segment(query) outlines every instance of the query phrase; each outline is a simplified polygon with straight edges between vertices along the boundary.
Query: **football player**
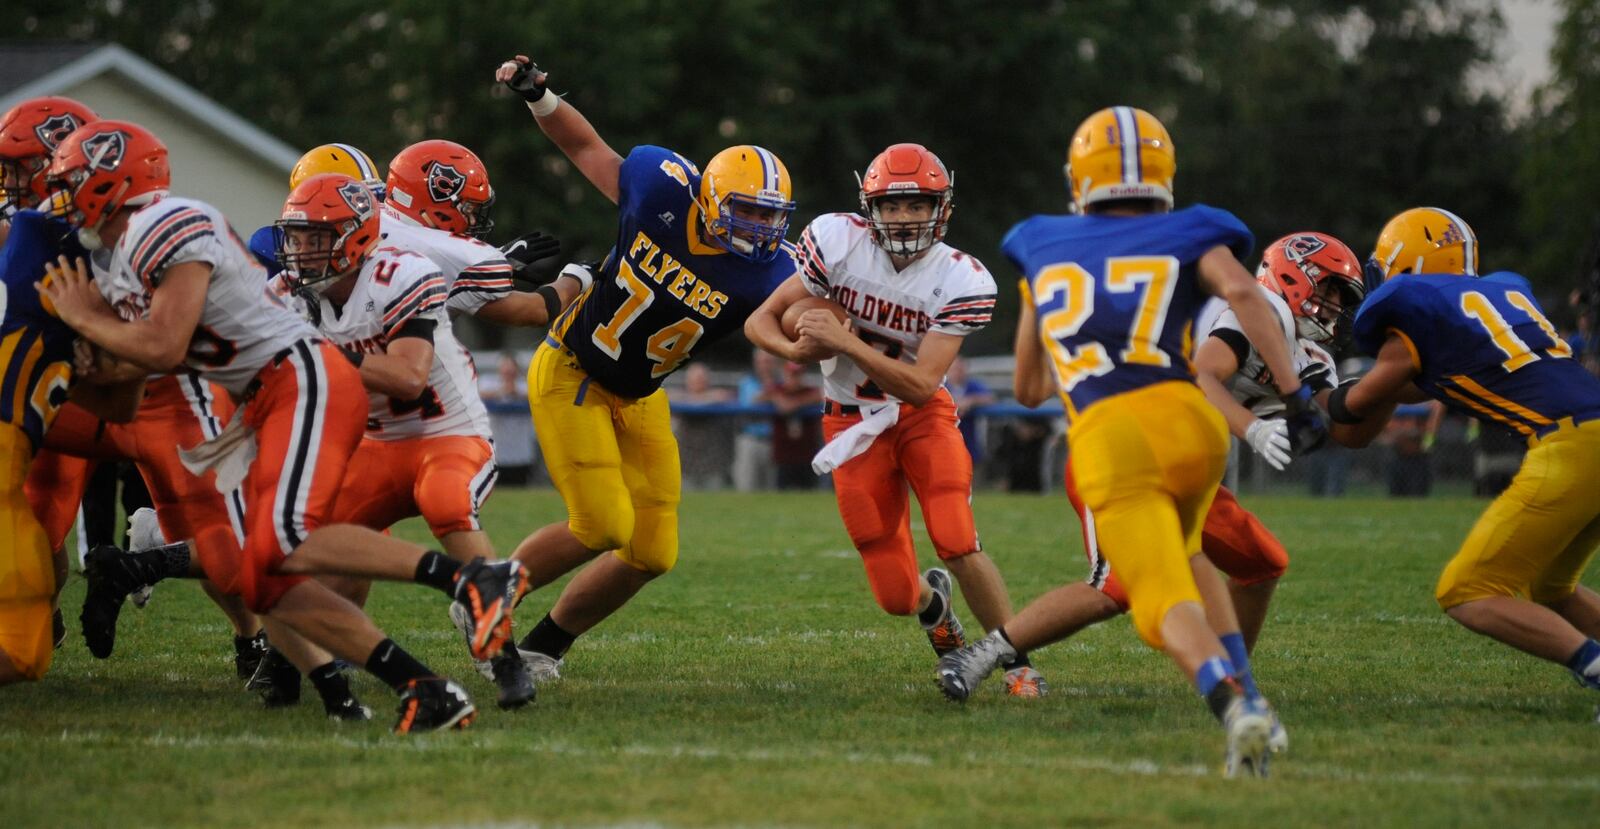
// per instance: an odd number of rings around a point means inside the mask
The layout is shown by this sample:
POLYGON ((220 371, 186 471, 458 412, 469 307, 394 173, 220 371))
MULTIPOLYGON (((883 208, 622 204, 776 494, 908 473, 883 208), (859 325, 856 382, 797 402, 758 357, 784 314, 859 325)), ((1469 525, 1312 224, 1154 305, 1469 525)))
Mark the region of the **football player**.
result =
MULTIPOLYGON (((1364 289, 1358 259, 1342 242, 1325 234, 1306 232, 1282 237, 1268 246, 1256 275, 1268 299, 1299 376, 1323 399, 1337 382, 1329 349, 1346 334, 1364 289)), ((1291 460, 1294 448, 1272 378, 1260 351, 1251 344, 1235 311, 1225 308, 1213 317, 1195 356, 1196 379, 1207 398, 1222 413, 1232 433, 1252 446, 1268 463, 1280 469, 1291 460)), ((1239 625, 1214 630, 1237 667, 1248 663, 1279 577, 1287 570, 1288 556, 1280 541, 1224 487, 1219 486, 1201 531, 1201 548, 1209 562, 1230 577, 1227 586, 1239 625)), ((1067 638, 1083 628, 1128 611, 1127 593, 1099 546, 1095 516, 1078 495, 1069 462, 1066 475, 1066 490, 1081 522, 1091 573, 1084 583, 1064 586, 1051 593, 1049 614, 1034 614, 1007 632, 1035 647, 1067 638), (1028 620, 1049 618, 1051 627, 1028 628, 1028 620)), ((944 660, 950 681, 942 683, 946 692, 960 699, 997 666, 988 650, 970 646, 944 660)), ((1271 746, 1275 752, 1287 749, 1287 732, 1274 720, 1271 746)), ((1042 400, 1019 398, 1031 406, 1042 400)), ((1240 679, 1253 682, 1244 668, 1240 679)))
MULTIPOLYGON (((873 594, 882 610, 897 616, 916 615, 938 656, 964 646, 963 631, 952 604, 951 571, 979 622, 989 631, 1008 621, 1013 609, 1001 575, 979 542, 971 509, 972 463, 960 433, 954 402, 942 383, 965 338, 988 324, 997 298, 993 278, 979 260, 942 243, 953 208, 953 177, 937 156, 919 144, 895 144, 875 157, 859 180, 862 215, 839 213, 820 215, 803 232, 798 247, 801 271, 786 280, 744 324, 747 338, 781 358, 797 363, 824 353, 841 358, 824 361, 824 431, 830 443, 814 466, 820 472, 833 471, 835 494, 845 527, 863 560, 873 594), (932 568, 920 574, 910 529, 908 485, 916 495, 937 556, 950 569, 932 568), (832 299, 848 310, 848 326, 824 309, 807 310, 798 321, 798 341, 785 336, 781 322, 789 306, 810 295, 832 299)), ((1046 687, 1023 653, 1005 667, 1009 694, 1038 697, 1046 687)))
MULTIPOLYGON (((313 148, 302 155, 291 169, 288 188, 292 191, 307 179, 319 174, 334 173, 350 176, 367 185, 380 202, 385 196, 384 176, 368 154, 353 145, 341 143, 328 143, 313 148)), ((274 225, 267 225, 255 231, 249 240, 248 249, 268 271, 269 275, 276 275, 283 267, 277 258, 277 236, 274 225)))
POLYGON ((94 113, 81 103, 65 98, 40 98, 23 102, 0 116, 0 183, 4 196, 0 227, 5 236, 0 248, 0 373, 0 518, 0 537, 7 539, 0 551, 0 686, 43 677, 50 667, 55 639, 51 628, 54 606, 65 572, 64 558, 58 568, 52 560, 53 547, 25 497, 24 485, 36 452, 67 396, 72 375, 74 332, 61 321, 33 285, 44 275, 46 265, 60 255, 84 256, 69 226, 31 208, 47 197, 43 176, 51 150, 77 128, 96 119, 94 113))
MULTIPOLYGON (((1001 249, 1025 275, 1021 286, 1024 305, 1016 340, 1018 398, 1037 402, 1057 391, 1066 405, 1071 469, 1083 502, 1094 514, 1099 548, 1118 573, 1127 594, 1134 627, 1147 643, 1165 651, 1192 681, 1227 732, 1226 774, 1264 774, 1272 723, 1272 712, 1213 630, 1238 630, 1228 593, 1201 551, 1201 531, 1226 463, 1227 425, 1196 385, 1187 346, 1193 320, 1206 293, 1225 298, 1273 376, 1273 387, 1288 404, 1292 429, 1314 432, 1309 387, 1302 387, 1267 298, 1238 260, 1254 242, 1248 230, 1225 211, 1200 205, 1172 211, 1175 152, 1165 126, 1144 110, 1121 106, 1098 111, 1082 123, 1072 138, 1066 172, 1079 215, 1031 217, 1010 230, 1001 249)), ((1053 594, 1047 594, 979 642, 979 650, 1005 656, 1042 642, 1030 629, 1053 627, 1053 594)), ((969 681, 957 667, 941 667, 940 685, 959 689, 969 681)))
POLYGON ((515 555, 529 566, 531 582, 539 586, 594 558, 566 587, 552 609, 518 645, 536 681, 556 678, 558 662, 577 637, 620 608, 647 583, 673 568, 678 554, 677 509, 681 488, 679 457, 662 382, 699 348, 740 330, 747 316, 796 268, 791 247, 783 241, 794 206, 789 173, 767 149, 744 144, 719 152, 702 171, 681 155, 657 146, 637 146, 624 157, 616 153, 574 107, 546 88, 547 75, 522 55, 499 65, 494 76, 524 99, 540 128, 620 212, 615 248, 585 295, 559 317, 531 362, 528 383, 533 421, 549 473, 567 507, 567 520, 544 527, 522 542, 515 555))
POLYGON ((1480 276, 1478 238, 1463 220, 1442 208, 1420 207, 1399 213, 1384 226, 1368 265, 1371 282, 1381 282, 1362 305, 1354 324, 1354 344, 1377 359, 1370 373, 1332 393, 1329 409, 1335 439, 1348 446, 1364 446, 1379 432, 1397 404, 1430 397, 1463 414, 1511 429, 1526 437, 1529 449, 1511 485, 1485 510, 1439 578, 1434 596, 1449 617, 1471 630, 1567 668, 1582 686, 1600 691, 1600 595, 1578 584, 1600 540, 1600 381, 1584 370, 1539 306, 1527 279, 1507 270, 1480 276))
MULTIPOLYGON (((494 652, 510 634, 510 609, 527 579, 516 562, 459 564, 445 555, 359 527, 324 523, 346 465, 364 432, 367 406, 359 397, 333 391, 357 387, 360 373, 346 357, 267 291, 263 272, 215 208, 194 200, 168 196, 167 148, 147 130, 132 123, 102 120, 76 130, 56 149, 47 173, 54 188, 51 206, 65 216, 87 248, 103 250, 92 281, 86 261, 60 258, 39 289, 65 322, 104 352, 155 373, 183 364, 221 385, 242 404, 222 436, 192 448, 185 459, 193 470, 216 469, 221 490, 243 481, 248 525, 242 550, 227 527, 206 528, 206 544, 181 543, 89 562, 83 619, 85 638, 98 656, 110 654, 122 601, 134 588, 172 576, 197 575, 196 562, 218 586, 343 659, 364 666, 401 695, 397 733, 464 727, 476 713, 463 688, 435 674, 389 639, 361 611, 307 575, 324 574, 411 581, 432 586, 468 604, 475 616, 471 650, 482 657, 494 652)), ((343 193, 357 212, 374 213, 370 192, 357 183, 343 193)), ((352 234, 344 232, 326 242, 329 257, 344 252, 352 234)))
MULTIPOLYGON (((404 518, 421 514, 447 553, 462 563, 494 554, 479 521, 479 509, 493 488, 496 473, 487 412, 478 396, 475 373, 466 349, 455 339, 446 309, 447 284, 437 265, 427 257, 380 242, 377 212, 360 214, 339 192, 355 181, 337 173, 310 177, 290 194, 277 228, 283 273, 273 281, 274 289, 356 361, 369 397, 366 435, 350 460, 332 510, 332 519, 381 530, 404 518), (354 225, 346 256, 331 257, 323 240, 337 238, 341 228, 354 225)), ((517 707, 529 701, 535 691, 514 652, 496 659, 495 678, 501 683, 501 708, 517 707)))

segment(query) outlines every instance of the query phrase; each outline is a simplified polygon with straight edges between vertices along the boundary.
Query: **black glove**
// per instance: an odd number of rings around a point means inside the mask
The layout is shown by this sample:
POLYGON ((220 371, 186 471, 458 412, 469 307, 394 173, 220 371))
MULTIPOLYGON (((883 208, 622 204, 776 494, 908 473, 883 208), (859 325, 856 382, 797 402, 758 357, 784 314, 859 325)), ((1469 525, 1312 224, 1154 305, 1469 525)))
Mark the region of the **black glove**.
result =
POLYGON ((1300 371, 1299 378, 1303 387, 1309 387, 1313 395, 1322 391, 1334 388, 1333 375, 1331 366, 1318 361, 1313 361, 1300 371))
POLYGON ((530 103, 540 100, 547 92, 546 82, 547 74, 531 61, 519 56, 513 60, 520 66, 504 85, 530 103))
POLYGON ((1299 456, 1320 448, 1328 439, 1328 417, 1315 403, 1312 397, 1312 387, 1303 383, 1297 394, 1279 396, 1285 405, 1284 418, 1288 426, 1291 449, 1299 456))
POLYGON ((550 283, 556 278, 557 269, 548 267, 535 267, 535 263, 555 257, 561 252, 561 241, 555 237, 538 231, 532 231, 499 248, 513 267, 512 279, 538 286, 550 283))
POLYGON ((1387 279, 1386 268, 1375 258, 1369 257, 1363 265, 1363 280, 1364 296, 1370 296, 1382 286, 1387 279))

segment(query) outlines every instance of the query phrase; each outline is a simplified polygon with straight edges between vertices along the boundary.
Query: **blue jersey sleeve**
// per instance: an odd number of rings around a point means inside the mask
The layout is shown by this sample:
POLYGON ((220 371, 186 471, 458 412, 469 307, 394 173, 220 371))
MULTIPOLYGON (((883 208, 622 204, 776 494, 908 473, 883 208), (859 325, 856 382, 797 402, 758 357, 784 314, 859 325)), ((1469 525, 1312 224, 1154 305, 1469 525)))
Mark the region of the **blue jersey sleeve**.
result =
POLYGON ((1204 205, 1194 205, 1185 211, 1192 216, 1195 227, 1192 236, 1200 247, 1191 258, 1197 259, 1213 247, 1224 244, 1241 262, 1251 255, 1254 245, 1253 233, 1238 218, 1228 211, 1204 205))
POLYGON ((653 213, 652 206, 662 202, 680 201, 685 190, 692 195, 699 193, 699 170, 684 157, 666 148, 650 145, 640 145, 629 152, 619 171, 619 208, 622 212, 636 215, 653 213))
POLYGON ((1403 279, 1395 278, 1389 280, 1376 291, 1367 297, 1358 310, 1353 326, 1353 342, 1360 352, 1369 356, 1376 356, 1387 338, 1389 329, 1398 326, 1399 322, 1406 319, 1411 308, 1410 298, 1400 289, 1403 279))
POLYGON ((1025 233, 1031 219, 1026 219, 1011 227, 1001 240, 1000 247, 1003 256, 1020 272, 1026 272, 1025 260, 1026 256, 1025 233))
POLYGON ((275 275, 283 269, 278 261, 274 228, 269 225, 256 230, 249 239, 248 248, 251 254, 267 269, 269 276, 275 275))

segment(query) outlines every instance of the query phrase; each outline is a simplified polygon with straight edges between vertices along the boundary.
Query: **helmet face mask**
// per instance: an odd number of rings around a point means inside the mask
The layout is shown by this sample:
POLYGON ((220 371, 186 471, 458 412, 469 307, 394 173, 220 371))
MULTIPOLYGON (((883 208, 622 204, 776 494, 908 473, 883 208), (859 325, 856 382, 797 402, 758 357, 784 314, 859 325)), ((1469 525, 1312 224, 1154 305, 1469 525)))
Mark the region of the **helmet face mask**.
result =
POLYGON ((721 245, 734 254, 759 262, 771 261, 775 257, 788 229, 790 209, 772 204, 770 199, 752 198, 739 193, 730 193, 720 202, 717 216, 707 223, 708 230, 721 245))
POLYGON ((322 293, 353 270, 348 256, 341 255, 350 234, 360 229, 358 222, 346 222, 342 228, 328 223, 306 221, 302 219, 284 219, 274 224, 274 235, 279 262, 284 266, 285 279, 293 290, 322 293))
POLYGON ((765 149, 751 145, 740 145, 723 150, 708 163, 701 177, 698 205, 703 218, 705 235, 713 243, 736 256, 753 262, 764 263, 776 258, 785 239, 794 207, 788 173, 777 157, 765 149))
POLYGON ((42 181, 42 174, 48 166, 48 156, 35 156, 24 158, 0 158, 0 194, 4 194, 0 206, 0 216, 7 216, 16 210, 36 207, 48 197, 48 184, 42 181))
POLYGON ((344 278, 359 272, 380 237, 375 197, 368 186, 342 174, 321 174, 308 179, 290 193, 279 221, 274 223, 274 239, 280 263, 284 266, 286 280, 292 290, 325 293, 344 278))
POLYGON ((54 151, 77 129, 98 119, 95 113, 79 101, 57 96, 44 96, 23 101, 0 115, 0 192, 4 193, 0 206, 0 216, 7 216, 16 210, 36 208, 48 202, 52 195, 46 175, 54 151))
POLYGON ((875 242, 889 254, 905 257, 913 256, 926 250, 943 237, 949 214, 947 197, 912 193, 908 195, 888 195, 870 199, 866 203, 867 220, 875 242))

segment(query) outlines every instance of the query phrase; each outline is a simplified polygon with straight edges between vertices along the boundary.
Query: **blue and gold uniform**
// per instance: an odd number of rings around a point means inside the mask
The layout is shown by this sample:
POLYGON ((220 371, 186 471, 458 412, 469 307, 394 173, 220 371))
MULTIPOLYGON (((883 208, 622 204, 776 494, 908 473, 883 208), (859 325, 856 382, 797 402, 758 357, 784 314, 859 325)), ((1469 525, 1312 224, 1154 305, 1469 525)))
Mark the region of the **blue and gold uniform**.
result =
POLYGON ((701 173, 682 156, 658 146, 640 146, 628 153, 619 172, 619 224, 615 249, 596 277, 593 287, 555 322, 528 370, 531 414, 551 478, 566 503, 571 531, 590 550, 616 549, 623 560, 641 570, 660 574, 672 568, 677 556, 677 506, 681 488, 679 459, 662 382, 690 358, 694 350, 742 329, 745 320, 797 267, 787 244, 769 261, 751 261, 702 240, 701 173))
POLYGON ((1571 350, 1539 308, 1527 279, 1509 271, 1478 277, 1447 274, 1405 274, 1392 277, 1363 303, 1354 325, 1355 343, 1375 355, 1390 336, 1398 337, 1409 349, 1418 388, 1456 411, 1511 429, 1527 437, 1530 449, 1510 487, 1489 506, 1446 569, 1435 592, 1445 609, 1490 596, 1510 596, 1545 603, 1569 597, 1600 541, 1600 403, 1600 382, 1573 360, 1571 350))
POLYGON ((1198 283, 1197 263, 1206 252, 1223 245, 1240 257, 1247 255, 1254 237, 1231 213, 1209 207, 1195 206, 1172 212, 1135 216, 1035 216, 1013 227, 1001 245, 1004 253, 1025 275, 1024 296, 1036 316, 1039 336, 1054 367, 1069 416, 1070 461, 1080 497, 1095 516, 1100 548, 1125 585, 1137 631, 1152 646, 1163 647, 1159 625, 1173 605, 1200 600, 1187 559, 1200 551, 1201 528, 1224 469, 1228 440, 1226 424, 1197 388, 1190 359, 1194 319, 1206 298, 1198 283))
POLYGON ((46 308, 33 284, 44 277, 44 266, 63 253, 71 257, 86 256, 69 226, 34 210, 16 212, 0 258, 4 290, 0 295, 0 432, 0 538, 5 540, 0 549, 0 646, 23 675, 36 679, 44 674, 51 662, 51 607, 56 585, 48 541, 25 498, 23 487, 31 460, 67 394, 75 334, 46 308))

